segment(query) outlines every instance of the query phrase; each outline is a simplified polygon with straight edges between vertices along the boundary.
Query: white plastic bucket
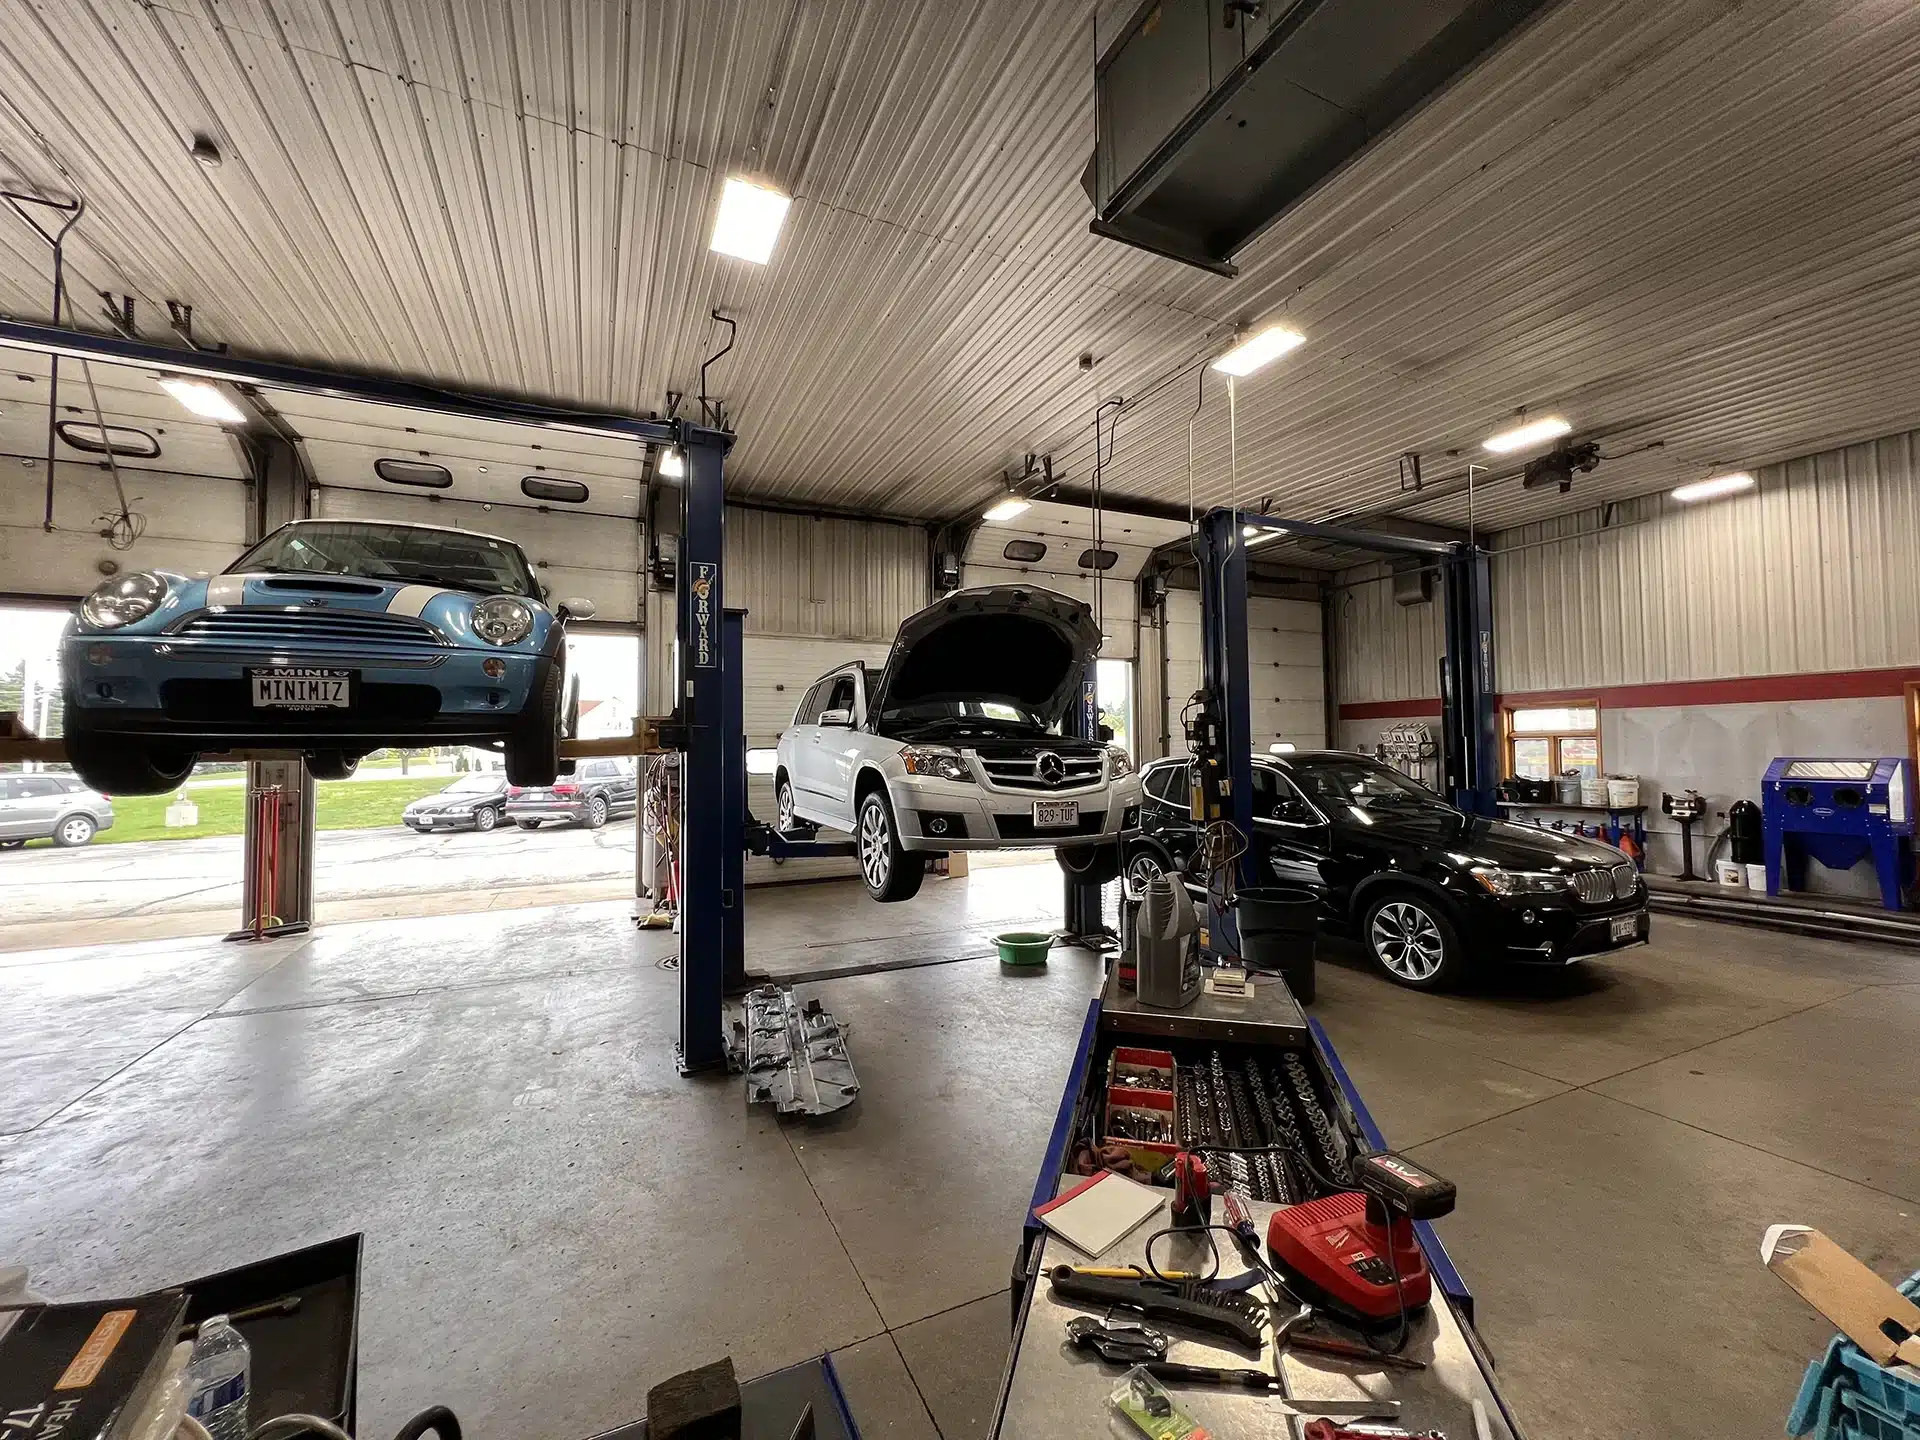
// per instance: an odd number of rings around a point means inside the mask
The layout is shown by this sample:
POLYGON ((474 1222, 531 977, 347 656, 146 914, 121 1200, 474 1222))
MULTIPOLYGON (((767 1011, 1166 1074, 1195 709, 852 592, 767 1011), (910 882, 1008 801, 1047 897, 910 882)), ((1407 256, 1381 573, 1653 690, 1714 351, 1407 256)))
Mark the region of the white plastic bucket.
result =
POLYGON ((1745 865, 1746 884, 1751 890, 1764 893, 1767 889, 1767 881, 1766 866, 1762 864, 1750 864, 1745 865))
POLYGON ((1740 863, 1729 860, 1717 860, 1715 864, 1715 874, 1719 885, 1731 887, 1744 887, 1746 883, 1744 869, 1740 863))
POLYGON ((1628 809, 1638 806, 1640 783, 1637 777, 1627 776, 1610 776, 1607 781, 1607 804, 1615 808, 1628 809))
POLYGON ((1580 804, 1589 807, 1605 807, 1609 802, 1609 782, 1604 776, 1584 776, 1580 783, 1580 804))
POLYGON ((1580 803, 1581 779, 1576 775, 1563 775, 1555 778, 1555 800, 1562 805, 1574 805, 1580 803))

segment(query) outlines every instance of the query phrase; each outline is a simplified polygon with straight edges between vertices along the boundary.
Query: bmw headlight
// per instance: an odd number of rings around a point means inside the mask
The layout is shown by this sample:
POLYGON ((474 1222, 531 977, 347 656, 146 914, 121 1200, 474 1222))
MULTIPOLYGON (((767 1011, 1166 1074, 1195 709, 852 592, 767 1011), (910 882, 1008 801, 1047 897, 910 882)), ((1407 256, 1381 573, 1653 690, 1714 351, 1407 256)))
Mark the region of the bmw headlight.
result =
POLYGON ((148 572, 134 572, 107 580, 97 587, 83 600, 80 608, 81 616, 89 626, 99 629, 118 628, 142 619, 154 611, 165 599, 168 589, 167 581, 159 575, 148 572))
POLYGON ((533 624, 532 611, 524 602, 509 596, 492 596, 475 603, 472 614, 473 631, 481 638, 494 645, 507 645, 519 642, 531 632, 533 624))
POLYGON ((966 763, 958 751, 946 747, 930 746, 914 746, 902 750, 900 759, 908 774, 951 780, 964 781, 973 778, 966 763))
POLYGON ((1111 745, 1108 749, 1110 778, 1117 779, 1130 775, 1133 771, 1134 767, 1130 756, 1123 746, 1111 745))
POLYGON ((1562 894, 1568 887, 1567 876, 1548 872, 1515 871, 1493 866, 1476 866, 1471 871, 1472 876, 1490 893, 1501 896, 1532 894, 1562 894))

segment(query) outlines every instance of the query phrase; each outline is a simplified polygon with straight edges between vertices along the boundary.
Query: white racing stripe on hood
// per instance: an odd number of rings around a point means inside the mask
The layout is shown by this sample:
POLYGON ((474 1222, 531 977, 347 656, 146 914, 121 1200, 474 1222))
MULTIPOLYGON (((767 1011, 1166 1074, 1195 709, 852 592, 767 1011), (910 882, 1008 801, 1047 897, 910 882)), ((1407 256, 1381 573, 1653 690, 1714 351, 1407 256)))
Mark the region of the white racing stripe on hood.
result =
POLYGON ((446 592, 443 588, 426 585, 407 585, 393 595, 386 613, 419 619, 429 601, 446 592))
POLYGON ((220 574, 210 577, 207 583, 206 604, 210 606, 232 606, 243 604, 246 575, 220 574))

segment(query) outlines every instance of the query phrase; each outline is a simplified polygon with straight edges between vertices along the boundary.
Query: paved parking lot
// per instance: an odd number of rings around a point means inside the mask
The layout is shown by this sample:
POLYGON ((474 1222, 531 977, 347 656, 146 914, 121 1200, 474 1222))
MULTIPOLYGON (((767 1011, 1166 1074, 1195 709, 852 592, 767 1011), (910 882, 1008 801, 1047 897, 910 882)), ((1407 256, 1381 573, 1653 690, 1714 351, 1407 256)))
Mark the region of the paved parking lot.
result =
MULTIPOLYGON (((456 889, 493 891, 596 881, 630 883, 634 868, 636 825, 629 819, 595 831, 571 826, 525 831, 511 826, 486 834, 459 832, 419 835, 401 827, 320 833, 316 854, 316 901, 394 898, 456 889)), ((38 848, 0 852, 0 911, 11 927, 52 921, 171 915, 216 910, 238 918, 241 902, 241 836, 63 849, 38 848)))

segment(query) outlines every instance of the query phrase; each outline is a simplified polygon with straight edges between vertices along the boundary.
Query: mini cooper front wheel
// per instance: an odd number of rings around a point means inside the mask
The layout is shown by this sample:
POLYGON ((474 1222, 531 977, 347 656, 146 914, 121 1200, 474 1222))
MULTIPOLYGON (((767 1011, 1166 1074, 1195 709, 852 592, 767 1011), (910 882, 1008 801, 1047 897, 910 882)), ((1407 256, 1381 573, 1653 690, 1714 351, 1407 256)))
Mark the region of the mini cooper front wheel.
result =
POLYGON ((305 757, 305 766, 309 775, 317 781, 333 781, 350 779, 356 771, 361 757, 337 750, 323 750, 308 753, 305 757))
POLYGON ((92 789, 107 795, 136 795, 161 794, 180 788, 191 772, 198 755, 170 749, 148 748, 129 738, 99 736, 87 731, 69 728, 64 738, 68 758, 78 776, 92 789))
POLYGON ((902 849, 892 809, 884 791, 876 789, 867 793, 860 803, 856 825, 857 850, 863 879, 871 896, 882 903, 908 900, 920 890, 925 871, 925 856, 902 849))

